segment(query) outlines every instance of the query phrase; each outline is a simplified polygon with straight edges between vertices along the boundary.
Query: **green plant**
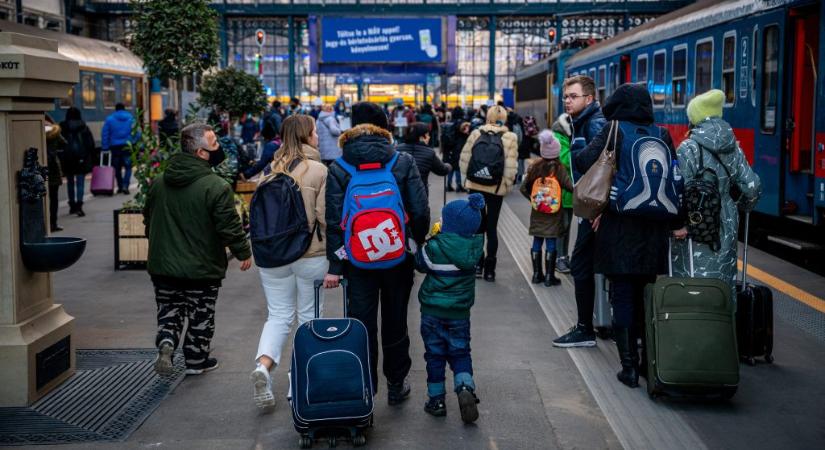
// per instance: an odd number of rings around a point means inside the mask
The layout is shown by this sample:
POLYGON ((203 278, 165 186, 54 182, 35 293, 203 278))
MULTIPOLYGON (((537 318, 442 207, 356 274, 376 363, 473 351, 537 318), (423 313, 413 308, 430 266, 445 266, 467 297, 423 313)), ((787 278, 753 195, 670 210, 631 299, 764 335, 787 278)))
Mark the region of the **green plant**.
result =
POLYGON ((237 118, 246 113, 260 113, 265 109, 267 101, 264 88, 258 78, 234 67, 231 66, 203 77, 202 83, 198 91, 199 95, 198 101, 199 105, 209 105, 229 113, 231 118, 237 118))
MULTIPOLYGON (((138 187, 134 197, 123 204, 123 209, 134 210, 143 210, 149 189, 154 179, 163 173, 166 167, 169 157, 180 150, 180 142, 175 139, 167 139, 163 143, 154 133, 149 123, 143 124, 136 120, 133 126, 133 135, 139 135, 138 139, 128 145, 132 160, 133 170, 133 175, 137 181, 138 187)), ((142 117, 142 111, 137 111, 137 117, 142 117)))

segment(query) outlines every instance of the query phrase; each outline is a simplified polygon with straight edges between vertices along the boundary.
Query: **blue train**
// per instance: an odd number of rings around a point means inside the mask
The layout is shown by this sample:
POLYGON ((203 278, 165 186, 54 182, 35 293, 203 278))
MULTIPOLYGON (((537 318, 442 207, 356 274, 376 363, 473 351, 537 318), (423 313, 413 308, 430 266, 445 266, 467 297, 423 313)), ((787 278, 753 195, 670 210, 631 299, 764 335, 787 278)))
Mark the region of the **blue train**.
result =
POLYGON ((571 55, 565 50, 539 63, 540 67, 523 69, 516 81, 517 109, 529 107, 528 94, 519 94, 529 78, 546 77, 545 98, 548 123, 562 110, 560 90, 563 78, 579 74, 588 75, 596 81, 598 99, 603 102, 618 85, 627 82, 646 82, 653 98, 657 124, 668 128, 677 146, 684 138, 687 131, 686 105, 695 95, 716 87, 726 93, 724 117, 732 126, 748 160, 762 179, 764 191, 756 209, 763 217, 780 222, 790 220, 796 224, 788 235, 805 238, 797 231, 809 227, 817 231, 825 224, 825 69, 825 1, 775 0, 733 0, 729 1, 700 1, 571 55))
POLYGON ((66 98, 55 100, 54 109, 48 113, 57 122, 63 121, 67 108, 74 106, 80 109, 97 142, 100 142, 102 125, 106 117, 114 111, 116 103, 123 103, 134 115, 139 110, 148 111, 147 79, 141 59, 119 44, 41 29, 7 21, 0 21, 0 31, 21 33, 50 39, 58 41, 58 50, 60 54, 73 59, 80 64, 80 81, 70 89, 66 98))

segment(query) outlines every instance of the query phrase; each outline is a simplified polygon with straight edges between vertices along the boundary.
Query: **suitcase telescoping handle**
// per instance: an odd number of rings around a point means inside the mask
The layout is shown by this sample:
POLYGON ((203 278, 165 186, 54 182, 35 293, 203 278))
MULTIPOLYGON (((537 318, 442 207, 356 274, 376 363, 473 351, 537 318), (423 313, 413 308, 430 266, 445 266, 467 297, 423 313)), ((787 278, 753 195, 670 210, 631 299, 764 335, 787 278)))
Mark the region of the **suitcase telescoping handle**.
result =
POLYGON ((742 282, 743 289, 746 284, 746 277, 748 262, 748 253, 749 225, 749 221, 750 211, 745 211, 745 222, 743 259, 742 282))
MULTIPOLYGON (((323 286, 324 280, 314 280, 314 318, 320 318, 320 290, 323 286)), ((341 278, 339 283, 343 291, 343 316, 348 318, 348 310, 347 281, 345 278, 341 278)))
POLYGON ((100 158, 99 165, 104 167, 103 160, 104 155, 105 153, 108 157, 108 161, 106 165, 107 166, 111 166, 112 164, 112 154, 110 150, 104 150, 100 152, 100 158))
MULTIPOLYGON (((693 278, 694 276, 694 262, 693 255, 692 238, 688 237, 689 265, 689 269, 690 277, 693 278)), ((668 273, 670 277, 673 277, 672 256, 672 238, 668 238, 668 273)))

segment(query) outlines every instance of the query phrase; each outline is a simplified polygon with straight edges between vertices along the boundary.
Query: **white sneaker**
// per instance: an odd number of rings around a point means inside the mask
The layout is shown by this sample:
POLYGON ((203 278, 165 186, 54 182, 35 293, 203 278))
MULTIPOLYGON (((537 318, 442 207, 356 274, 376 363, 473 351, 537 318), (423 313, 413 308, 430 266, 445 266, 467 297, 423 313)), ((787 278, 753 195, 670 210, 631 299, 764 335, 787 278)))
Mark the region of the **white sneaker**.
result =
POLYGON ((253 370, 250 377, 253 384, 253 398, 258 408, 264 410, 272 410, 275 406, 275 400, 272 389, 271 377, 265 367, 259 365, 255 370, 253 370))

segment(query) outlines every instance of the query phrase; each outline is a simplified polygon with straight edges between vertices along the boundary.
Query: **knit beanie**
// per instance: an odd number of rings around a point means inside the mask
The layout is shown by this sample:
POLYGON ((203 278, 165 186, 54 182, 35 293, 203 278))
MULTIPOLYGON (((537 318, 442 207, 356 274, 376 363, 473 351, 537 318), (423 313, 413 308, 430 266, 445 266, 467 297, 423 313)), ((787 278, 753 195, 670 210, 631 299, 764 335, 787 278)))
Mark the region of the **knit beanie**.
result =
POLYGON ((559 157, 561 145, 554 135, 552 131, 545 129, 539 133, 538 137, 540 145, 540 154, 542 158, 549 159, 554 159, 559 157))
POLYGON ((386 115, 381 107, 374 103, 368 102, 358 102, 353 105, 352 108, 351 122, 353 127, 364 123, 368 123, 384 129, 388 129, 388 120, 386 115))
POLYGON ((468 196, 466 200, 462 199, 452 201, 445 205, 442 210, 442 224, 441 231, 447 233, 453 233, 465 236, 471 236, 475 234, 479 227, 481 222, 481 211, 485 206, 484 198, 481 194, 473 193, 468 196))
POLYGON ((723 105, 725 98, 723 91, 717 89, 713 89, 694 98, 687 106, 687 114, 691 124, 696 125, 708 118, 713 117, 722 117, 723 105))

